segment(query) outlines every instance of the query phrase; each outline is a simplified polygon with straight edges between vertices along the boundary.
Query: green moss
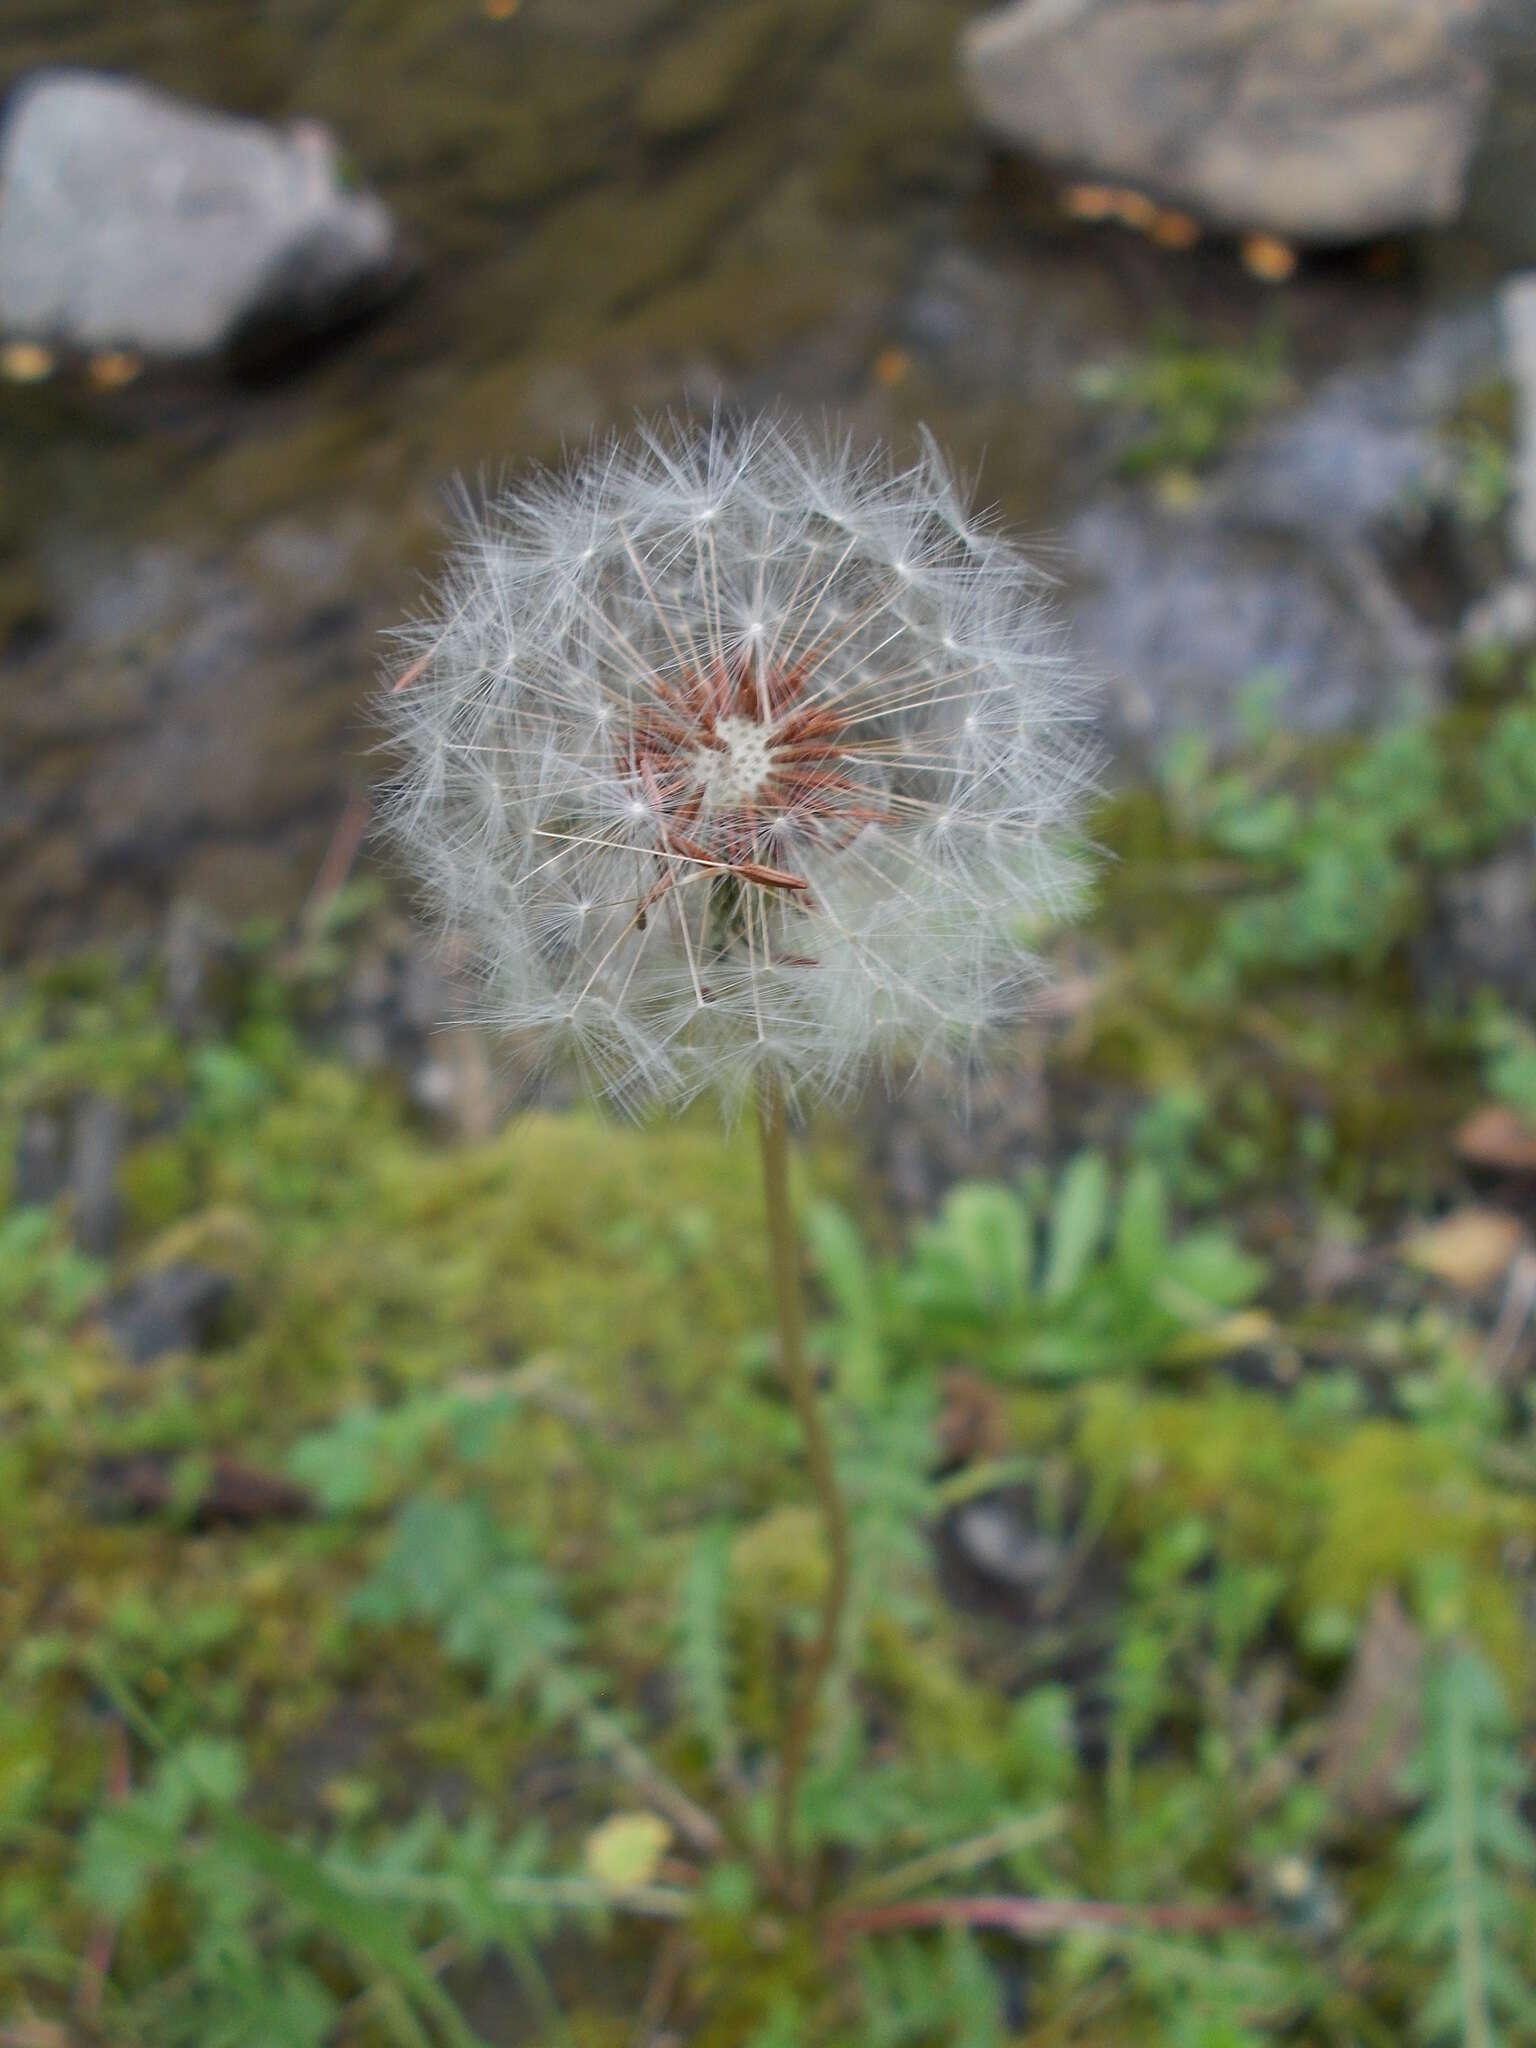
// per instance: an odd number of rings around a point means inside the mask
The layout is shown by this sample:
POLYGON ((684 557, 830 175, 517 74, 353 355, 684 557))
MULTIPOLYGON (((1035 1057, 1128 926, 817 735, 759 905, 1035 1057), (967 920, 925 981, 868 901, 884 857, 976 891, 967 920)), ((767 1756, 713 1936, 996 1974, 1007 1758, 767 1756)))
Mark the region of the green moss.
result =
POLYGON ((1218 1532, 1225 1551, 1240 1561, 1281 1565, 1287 1576, 1287 1608, 1303 1639, 1312 1615, 1341 1614, 1357 1622, 1383 1588, 1412 1599, 1428 1563, 1451 1564, 1478 1590, 1470 1615, 1486 1647, 1516 1685, 1525 1685, 1519 1650, 1522 1628, 1516 1590, 1501 1583, 1499 1561, 1506 1540, 1536 1538, 1536 1512, 1510 1492, 1486 1481, 1455 1438, 1401 1421, 1364 1420, 1325 1430, 1274 1397, 1233 1388, 1207 1390, 1201 1397, 1152 1397, 1133 1389, 1105 1386, 1088 1395, 1074 1443, 1087 1468, 1116 1499, 1114 1527, 1122 1540, 1139 1545, 1185 1516, 1199 1516, 1218 1532))
POLYGON ((642 134, 655 139, 674 139, 719 125, 759 76, 770 51, 783 35, 782 12, 773 0, 742 0, 742 4, 710 14, 689 32, 668 44, 646 70, 635 103, 635 117, 642 134))

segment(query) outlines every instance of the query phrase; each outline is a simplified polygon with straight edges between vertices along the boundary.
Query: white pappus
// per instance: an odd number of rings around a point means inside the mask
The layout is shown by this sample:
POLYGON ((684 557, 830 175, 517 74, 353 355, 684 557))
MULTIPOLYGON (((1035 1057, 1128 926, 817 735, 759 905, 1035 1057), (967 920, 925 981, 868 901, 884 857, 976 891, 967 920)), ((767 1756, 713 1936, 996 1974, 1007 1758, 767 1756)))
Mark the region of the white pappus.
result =
POLYGON ((381 701, 400 765, 385 801, 384 824, 474 961, 484 1017, 501 1029, 578 1055, 598 1089, 631 1108, 714 1090, 736 1105, 767 1081, 797 1100, 841 1092, 869 1065, 974 1058, 991 1029, 1021 1011, 1041 977, 1028 929, 1069 906, 1082 865, 1071 831, 1092 772, 1091 701, 1045 598, 1045 579, 970 507, 930 439, 910 467, 837 433, 718 416, 705 426, 666 422, 594 446, 560 472, 535 472, 468 515, 429 611, 398 635, 403 667, 381 701))

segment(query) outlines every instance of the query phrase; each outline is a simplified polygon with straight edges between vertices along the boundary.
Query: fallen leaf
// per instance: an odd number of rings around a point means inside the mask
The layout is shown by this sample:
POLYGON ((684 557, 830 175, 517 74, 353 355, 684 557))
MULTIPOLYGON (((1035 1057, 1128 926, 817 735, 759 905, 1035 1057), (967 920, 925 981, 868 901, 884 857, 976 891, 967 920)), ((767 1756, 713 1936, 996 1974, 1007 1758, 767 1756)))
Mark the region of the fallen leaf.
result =
POLYGON ((1488 1104, 1471 1114, 1456 1131, 1453 1142, 1458 1157, 1469 1164, 1521 1173, 1536 1173, 1536 1127, 1510 1107, 1500 1104, 1488 1104))
POLYGON ((1159 210, 1150 226, 1150 237, 1157 246, 1171 250, 1182 251, 1194 247, 1201 239, 1201 226, 1193 216, 1173 210, 1159 210))
POLYGON ((941 1385, 941 1405, 938 1428, 942 1462, 946 1470, 1002 1456, 1007 1440, 1007 1425, 1001 1394, 995 1383, 966 1368, 953 1368, 944 1374, 941 1385))
POLYGON ((622 1892, 645 1886, 653 1880, 672 1837, 672 1830, 667 1822, 649 1811, 614 1815, 599 1825, 585 1840, 583 1859, 589 1876, 609 1891, 622 1892))
POLYGON ((1199 1363, 1217 1359, 1245 1350, 1261 1348, 1273 1340, 1276 1332, 1274 1320, 1266 1311, 1255 1309, 1234 1313, 1206 1326, 1184 1332, 1164 1347, 1162 1357, 1171 1363, 1199 1363))
POLYGON ((1059 198, 1063 211, 1073 218, 1086 222, 1101 222, 1112 218, 1116 211, 1116 193, 1114 188, 1092 184, 1078 184, 1064 188, 1059 198))
POLYGON ((219 1456, 203 1471, 183 1465, 164 1453, 142 1452, 97 1459, 91 1471, 90 1511, 95 1520, 119 1520, 160 1514, 179 1505, 192 1529, 249 1527, 265 1521, 302 1519, 315 1513, 315 1501, 303 1487, 230 1456, 219 1456), (178 1481, 188 1471, 195 1482, 190 1496, 184 1495, 178 1481))
POLYGON ((92 356, 87 367, 88 380, 98 389, 107 390, 117 389, 135 380, 140 374, 143 366, 139 357, 125 351, 110 350, 92 356))
POLYGON ((1139 232, 1149 232, 1155 222, 1159 210, 1155 202, 1144 194, 1132 188, 1118 188, 1114 194, 1114 211, 1117 218, 1128 227, 1139 232))
POLYGON ((1398 1781, 1418 1737, 1417 1708, 1424 1651, 1423 1638, 1404 1612, 1394 1591, 1379 1591, 1365 1621, 1351 1667, 1331 1721, 1320 1764, 1320 1781, 1335 1799, 1363 1820, 1386 1819, 1399 1805, 1398 1781))
POLYGON ((1298 259, 1295 247, 1277 237, 1262 233, 1253 233, 1243 239, 1240 252, 1243 266, 1252 276, 1269 283, 1284 283, 1295 273, 1298 259))
POLYGON ((1407 1235, 1399 1248, 1399 1256, 1407 1263, 1467 1293, 1477 1293, 1498 1279, 1527 1238, 1520 1220, 1500 1209, 1470 1205, 1407 1235))
POLYGON ((28 342, 13 342, 0 349, 0 375, 8 381, 19 383, 32 383, 42 381, 52 375, 55 367, 55 359, 51 351, 39 344, 28 342))

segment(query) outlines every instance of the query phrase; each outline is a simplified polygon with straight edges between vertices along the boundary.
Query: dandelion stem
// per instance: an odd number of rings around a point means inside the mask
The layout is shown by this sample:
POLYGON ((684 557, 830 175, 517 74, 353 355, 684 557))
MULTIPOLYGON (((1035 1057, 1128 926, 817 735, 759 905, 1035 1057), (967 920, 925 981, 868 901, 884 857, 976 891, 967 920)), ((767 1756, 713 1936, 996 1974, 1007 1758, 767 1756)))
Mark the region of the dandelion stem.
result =
POLYGON ((838 1484, 830 1444, 805 1352, 803 1309, 798 1258, 789 1189, 787 1116, 783 1088, 772 1079, 765 1087, 758 1104, 772 1281, 782 1369, 803 1434, 808 1469, 820 1508, 829 1555, 829 1568, 818 1629, 801 1669, 785 1729, 776 1794, 774 1857, 781 1884, 791 1893, 802 1889, 795 1864, 794 1827, 797 1798, 813 1735, 821 1691, 833 1662, 850 1586, 850 1543, 847 1511, 838 1484))

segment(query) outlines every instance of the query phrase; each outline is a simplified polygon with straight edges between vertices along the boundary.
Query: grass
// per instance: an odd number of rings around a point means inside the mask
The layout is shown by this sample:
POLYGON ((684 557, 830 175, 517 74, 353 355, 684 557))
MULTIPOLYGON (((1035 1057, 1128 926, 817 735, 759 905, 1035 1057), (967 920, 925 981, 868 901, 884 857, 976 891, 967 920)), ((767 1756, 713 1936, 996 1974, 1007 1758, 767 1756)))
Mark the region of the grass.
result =
POLYGON ((855 1617, 796 1824, 826 1873, 817 1917, 786 1915, 760 1882, 788 1654, 810 1625, 824 1569, 791 1417, 774 1375, 750 1147, 707 1119, 619 1130, 587 1111, 525 1113, 482 1142, 450 1142, 422 1121, 397 1081, 347 1066, 330 1023, 350 959, 381 913, 358 898, 308 950, 253 928, 226 962, 220 1025, 190 1040, 168 1026, 157 973, 105 959, 45 964, 8 985, 0 1013, 0 1159, 15 1158, 23 1124, 107 1092, 127 1118, 121 1248, 106 1262, 75 1248, 68 1198, 0 1210, 0 1655, 0 1984, 15 2038, 171 2043, 628 2042, 670 2032, 694 2045, 1171 2042, 1175 2046, 1529 2039, 1530 1932, 1515 1903, 1530 1850, 1524 1614, 1536 1541, 1527 1351, 1489 1365, 1498 1291, 1462 1293, 1394 1258, 1405 1230, 1477 1200, 1529 1217, 1529 1183, 1474 1184, 1450 1145, 1457 1120, 1487 1096, 1529 1108, 1530 1020, 1484 991, 1416 979, 1436 887, 1530 831, 1530 694, 1510 669, 1433 723, 1360 744, 1304 744, 1258 726, 1236 763, 1185 753, 1101 820, 1114 853, 1094 919, 1060 944, 1092 1000, 1048 1033, 1052 1139, 1017 1179, 962 1184, 905 1235, 883 1210, 848 1129, 817 1129, 801 1187, 819 1359, 855 1520, 855 1617), (129 1278, 190 1260, 229 1275, 232 1303, 202 1347, 127 1366, 96 1311, 129 1278), (1011 1529, 1018 1569, 988 1568, 964 1530, 977 1503, 1011 1529), (1389 1760, 1373 1801, 1348 1790, 1374 1768, 1350 1712, 1365 1700, 1389 1760), (1415 1655, 1382 1684, 1382 1600, 1394 1601, 1415 1655), (1026 1942, 995 1927, 999 1894, 1046 1901, 1026 1942), (267 1485, 231 1509, 229 1466, 267 1485))

